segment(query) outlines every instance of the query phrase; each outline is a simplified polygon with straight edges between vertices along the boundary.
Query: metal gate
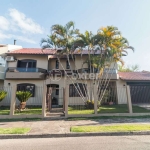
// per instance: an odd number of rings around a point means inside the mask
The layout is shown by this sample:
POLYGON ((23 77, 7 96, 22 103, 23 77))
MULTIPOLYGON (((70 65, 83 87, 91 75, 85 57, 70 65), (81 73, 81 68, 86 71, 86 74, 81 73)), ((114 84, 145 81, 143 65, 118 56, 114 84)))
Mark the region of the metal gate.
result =
POLYGON ((47 90, 47 107, 48 111, 50 111, 54 108, 63 108, 59 110, 65 111, 63 110, 65 110, 65 93, 64 88, 56 88, 48 87, 47 90))
POLYGON ((130 88, 131 100, 133 104, 144 103, 150 103, 150 85, 146 85, 145 83, 145 85, 141 84, 142 85, 130 85, 130 88))

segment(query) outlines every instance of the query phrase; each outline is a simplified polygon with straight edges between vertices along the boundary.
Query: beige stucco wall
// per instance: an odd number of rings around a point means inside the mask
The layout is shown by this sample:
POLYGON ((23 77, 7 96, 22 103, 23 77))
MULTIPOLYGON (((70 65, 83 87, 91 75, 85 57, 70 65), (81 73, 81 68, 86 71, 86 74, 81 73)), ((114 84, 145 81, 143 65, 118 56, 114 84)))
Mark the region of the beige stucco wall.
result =
MULTIPOLYGON (((48 67, 48 59, 46 55, 13 55, 17 60, 28 59, 38 60, 37 61, 36 69, 37 68, 47 69, 48 67)), ((17 67, 17 61, 13 61, 15 62, 8 62, 8 67, 17 67)))
POLYGON ((118 104, 127 104, 127 99, 126 86, 126 82, 120 79, 116 82, 117 88, 117 92, 118 100, 118 104))
POLYGON ((81 57, 81 55, 76 55, 75 58, 75 65, 77 69, 81 69, 82 68, 82 64, 83 65, 83 68, 88 68, 88 64, 86 62, 84 65, 83 64, 87 59, 88 57, 88 55, 85 55, 81 57))
MULTIPOLYGON (((27 101, 27 105, 42 105, 43 88, 44 84, 45 86, 45 81, 43 80, 6 80, 4 81, 4 85, 6 88, 7 93, 8 91, 7 96, 0 104, 1 105, 5 105, 9 106, 10 105, 11 93, 13 86, 18 84, 25 83, 35 84, 35 96, 28 99, 30 100, 27 101), (8 84, 9 82, 10 84, 10 85, 8 84)), ((19 103, 19 102, 16 98, 16 105, 20 104, 19 103)))

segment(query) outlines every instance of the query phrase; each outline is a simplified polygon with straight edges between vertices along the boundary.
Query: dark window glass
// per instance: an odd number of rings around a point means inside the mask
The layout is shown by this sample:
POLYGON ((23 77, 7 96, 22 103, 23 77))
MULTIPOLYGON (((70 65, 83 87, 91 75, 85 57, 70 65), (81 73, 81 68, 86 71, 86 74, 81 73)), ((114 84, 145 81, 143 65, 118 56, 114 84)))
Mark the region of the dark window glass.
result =
POLYGON ((36 60, 18 60, 18 62, 17 67, 22 68, 36 68, 36 60))
POLYGON ((59 95, 59 85, 56 85, 56 93, 54 94, 59 95))
POLYGON ((33 84, 18 84, 17 87, 17 91, 28 91, 32 93, 32 97, 34 97, 35 91, 35 85, 33 84))
POLYGON ((75 85, 71 84, 69 86, 69 97, 80 97, 80 95, 83 95, 85 98, 87 90, 86 87, 86 85, 84 84, 79 83, 77 84, 73 84, 75 85), (81 94, 78 93, 81 92, 81 94))
POLYGON ((59 62, 60 61, 56 60, 56 69, 59 69, 59 62))
POLYGON ((66 64, 66 69, 70 69, 69 63, 67 59, 66 64))

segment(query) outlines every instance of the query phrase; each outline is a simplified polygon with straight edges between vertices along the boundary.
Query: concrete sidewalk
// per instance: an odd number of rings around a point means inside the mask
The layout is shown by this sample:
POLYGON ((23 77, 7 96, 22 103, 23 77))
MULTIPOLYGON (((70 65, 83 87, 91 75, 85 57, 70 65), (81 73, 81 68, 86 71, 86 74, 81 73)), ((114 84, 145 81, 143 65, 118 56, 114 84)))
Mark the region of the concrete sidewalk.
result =
MULTIPOLYGON (((138 123, 145 124, 150 124, 150 120, 149 118, 143 119, 130 119, 126 118, 128 119, 108 119, 84 120, 69 121, 67 120, 51 120, 33 121, 25 121, 7 122, 0 122, 0 128, 18 127, 28 127, 32 129, 25 135, 31 135, 31 137, 35 135, 35 137, 39 135, 56 135, 57 138, 58 134, 60 137, 70 135, 77 135, 74 133, 70 133, 70 127, 74 126, 87 125, 108 125, 125 124, 134 124, 138 123)), ((82 133, 77 133, 80 134, 84 134, 82 133)), ((93 134, 91 133, 86 133, 89 134, 93 134)), ((2 135, 0 136, 1 138, 2 136, 2 135)), ((13 136, 12 134, 11 136, 13 136)), ((20 134, 19 136, 21 136, 20 134)))

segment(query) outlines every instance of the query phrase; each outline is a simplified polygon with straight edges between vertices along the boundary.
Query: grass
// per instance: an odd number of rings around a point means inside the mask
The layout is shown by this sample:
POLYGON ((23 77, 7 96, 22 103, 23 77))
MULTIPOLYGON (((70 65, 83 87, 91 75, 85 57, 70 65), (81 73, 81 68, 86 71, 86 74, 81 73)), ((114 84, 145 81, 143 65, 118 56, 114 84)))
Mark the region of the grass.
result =
MULTIPOLYGON (((127 105, 122 104, 120 105, 104 105, 99 107, 98 112, 99 113, 128 113, 128 109, 127 105)), ((68 114, 93 114, 94 112, 94 110, 86 109, 83 108, 83 105, 82 108, 76 109, 79 107, 68 107, 68 114)), ((144 108, 138 106, 134 106, 133 104, 133 112, 136 113, 146 113, 150 112, 150 110, 148 110, 144 108)))
POLYGON ((107 119, 126 119, 130 118, 135 119, 143 119, 150 118, 150 115, 145 115, 143 116, 104 116, 90 117, 71 117, 66 120, 70 121, 83 120, 92 120, 107 119))
POLYGON ((91 126, 74 126, 70 128, 71 132, 124 132, 131 131, 129 132, 134 131, 146 131, 150 130, 150 125, 142 124, 138 124, 134 125, 136 124, 129 125, 125 124, 126 125, 107 125, 91 126))
POLYGON ((2 106, 0 108, 0 115, 9 115, 10 111, 10 107, 6 107, 2 106))
POLYGON ((42 108, 40 107, 28 107, 27 105, 27 109, 24 110, 20 112, 17 110, 15 110, 15 114, 17 115, 28 114, 26 115, 37 114, 42 114, 42 108))
POLYGON ((13 119, 0 119, 0 122, 11 122, 24 121, 29 121, 27 122, 34 121, 41 121, 43 119, 39 118, 15 118, 13 119))
POLYGON ((0 128, 0 134, 24 134, 30 131, 30 128, 0 128))
POLYGON ((94 114, 94 110, 85 109, 82 107, 80 107, 80 110, 77 110, 76 107, 68 107, 68 114, 94 114))
MULTIPOLYGON (((25 114, 29 115, 34 114, 42 114, 42 110, 41 106, 37 107, 39 106, 31 107, 33 106, 28 107, 27 105, 27 109, 23 110, 20 112, 18 111, 20 110, 15 110, 15 114, 18 115, 25 114)), ((0 107, 0 115, 9 115, 10 111, 10 107, 8 107, 2 106, 4 107, 0 107)))

